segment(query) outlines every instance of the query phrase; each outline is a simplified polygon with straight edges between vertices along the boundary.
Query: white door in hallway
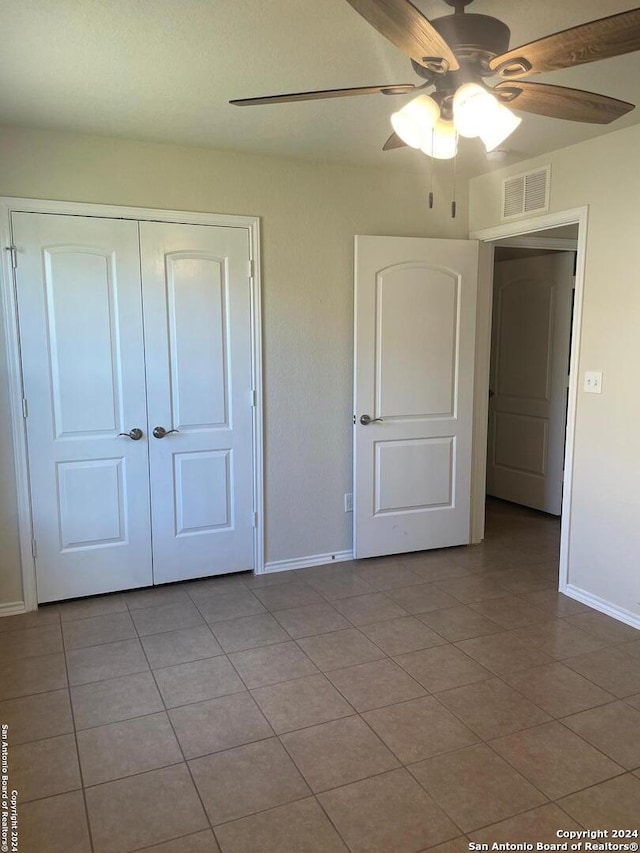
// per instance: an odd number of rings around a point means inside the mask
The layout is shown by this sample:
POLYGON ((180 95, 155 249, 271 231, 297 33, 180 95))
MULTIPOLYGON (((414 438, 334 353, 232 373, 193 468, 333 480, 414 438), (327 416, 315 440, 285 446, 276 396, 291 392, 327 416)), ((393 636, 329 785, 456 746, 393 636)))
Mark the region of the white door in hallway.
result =
POLYGON ((248 231, 243 228, 140 222, 140 229, 149 424, 150 479, 153 532, 153 567, 155 583, 253 569, 253 417, 250 276, 248 231))
POLYGON ((571 329, 571 317, 574 276, 574 252, 560 252, 536 257, 495 263, 491 377, 492 395, 489 406, 489 434, 487 476, 487 494, 557 515, 561 513, 571 329))
POLYGON ((39 214, 13 213, 12 225, 18 260, 16 276, 29 460, 33 532, 37 550, 36 562, 38 601, 42 602, 152 584, 152 576, 148 474, 147 423, 138 233, 137 222, 39 214), (137 441, 118 434, 140 429, 137 441))
POLYGON ((473 241, 362 236, 356 238, 355 293, 354 553, 357 558, 459 545, 469 543, 472 421, 478 257, 478 243, 473 241))
POLYGON ((252 329, 248 231, 244 228, 201 226, 20 213, 11 218, 18 259, 16 274, 24 381, 38 597, 43 602, 254 568, 252 329))

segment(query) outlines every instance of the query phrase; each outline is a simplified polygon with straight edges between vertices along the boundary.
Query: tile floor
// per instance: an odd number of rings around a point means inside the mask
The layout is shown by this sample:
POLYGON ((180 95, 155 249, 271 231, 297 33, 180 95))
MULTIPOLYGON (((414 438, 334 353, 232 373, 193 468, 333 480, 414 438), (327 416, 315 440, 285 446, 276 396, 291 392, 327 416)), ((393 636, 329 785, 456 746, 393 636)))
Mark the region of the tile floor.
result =
POLYGON ((512 505, 495 502, 489 504, 487 538, 482 546, 331 565, 258 578, 238 575, 47 606, 35 613, 0 620, 0 721, 9 724, 11 787, 19 790, 20 853, 121 853, 142 850, 170 853, 417 853, 424 850, 457 853, 474 841, 554 841, 557 829, 640 827, 640 637, 638 632, 557 593, 558 521, 512 505))

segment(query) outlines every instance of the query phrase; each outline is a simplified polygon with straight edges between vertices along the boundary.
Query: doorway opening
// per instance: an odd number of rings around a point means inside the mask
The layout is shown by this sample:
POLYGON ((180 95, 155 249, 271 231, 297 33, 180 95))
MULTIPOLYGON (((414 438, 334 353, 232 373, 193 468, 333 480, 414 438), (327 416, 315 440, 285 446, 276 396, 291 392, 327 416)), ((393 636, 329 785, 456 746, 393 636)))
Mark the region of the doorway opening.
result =
POLYGON ((556 566, 559 590, 567 586, 572 463, 586 227, 586 209, 547 216, 474 234, 484 243, 484 269, 479 308, 479 336, 476 435, 474 509, 471 540, 498 547, 508 545, 529 555, 538 554, 547 571, 556 566))

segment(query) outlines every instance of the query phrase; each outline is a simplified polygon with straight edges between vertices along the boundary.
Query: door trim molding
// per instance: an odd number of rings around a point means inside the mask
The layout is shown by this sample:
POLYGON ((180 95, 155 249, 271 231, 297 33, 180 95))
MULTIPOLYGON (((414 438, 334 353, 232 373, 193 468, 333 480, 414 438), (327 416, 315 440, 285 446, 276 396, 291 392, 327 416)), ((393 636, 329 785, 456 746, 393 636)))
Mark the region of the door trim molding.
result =
POLYGON ((472 232, 469 238, 479 240, 486 248, 482 251, 478 289, 478 304, 476 348, 476 379, 474 409, 474 444, 472 454, 472 489, 471 542, 478 543, 484 536, 484 513, 486 482, 486 450, 488 427, 488 396, 491 341, 491 309, 493 293, 493 250, 495 241, 506 238, 530 235, 543 230, 569 224, 578 224, 574 311, 573 318, 563 486, 559 573, 559 588, 563 593, 569 589, 569 564, 572 516, 571 517, 577 403, 579 386, 579 373, 588 216, 589 208, 586 206, 537 216, 511 223, 472 232))
POLYGON ((3 256, 0 260, 0 279, 12 429, 13 450, 15 467, 19 541, 24 607, 26 611, 37 609, 37 597, 35 560, 32 553, 32 524, 26 430, 22 404, 23 393, 17 301, 11 254, 7 249, 12 246, 11 213, 20 212, 125 219, 241 228, 248 232, 250 255, 253 265, 251 285, 252 357, 252 382, 255 392, 255 406, 253 411, 254 508, 256 515, 254 534, 254 574, 264 574, 264 503, 262 335, 260 235, 260 217, 145 208, 50 200, 0 197, 0 241, 3 256))

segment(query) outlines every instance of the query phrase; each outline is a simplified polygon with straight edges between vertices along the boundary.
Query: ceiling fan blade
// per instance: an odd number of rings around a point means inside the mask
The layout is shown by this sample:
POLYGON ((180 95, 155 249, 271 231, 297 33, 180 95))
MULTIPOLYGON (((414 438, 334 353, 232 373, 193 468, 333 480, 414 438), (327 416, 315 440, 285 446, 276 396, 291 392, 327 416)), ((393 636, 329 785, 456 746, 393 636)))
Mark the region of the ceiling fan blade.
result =
POLYGON ((325 90, 286 94, 253 98, 230 100, 230 104, 241 106, 260 105, 345 97, 380 93, 391 95, 408 93, 420 87, 410 84, 397 84, 399 85, 376 86, 325 90))
POLYGON ((406 144, 394 131, 386 141, 383 147, 383 151, 391 150, 403 147, 406 147, 406 144))
POLYGON ((490 69, 504 77, 512 78, 571 67, 640 50, 640 7, 573 27, 511 50, 492 59, 489 64, 490 69))
POLYGON ((516 80, 497 84, 494 91, 502 96, 501 101, 514 109, 554 118, 597 124, 607 124, 621 117, 634 108, 633 104, 599 94, 566 87, 516 80))
POLYGON ((408 0, 346 0, 350 5, 372 26, 408 56, 419 64, 429 66, 428 60, 433 60, 434 70, 454 71, 459 69, 459 64, 451 48, 423 14, 408 0), (441 63, 437 60, 445 60, 446 67, 441 63))

